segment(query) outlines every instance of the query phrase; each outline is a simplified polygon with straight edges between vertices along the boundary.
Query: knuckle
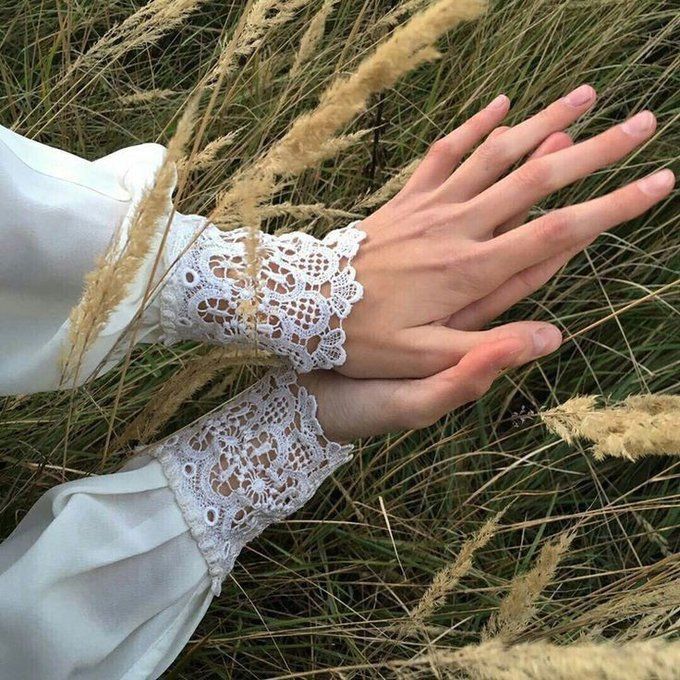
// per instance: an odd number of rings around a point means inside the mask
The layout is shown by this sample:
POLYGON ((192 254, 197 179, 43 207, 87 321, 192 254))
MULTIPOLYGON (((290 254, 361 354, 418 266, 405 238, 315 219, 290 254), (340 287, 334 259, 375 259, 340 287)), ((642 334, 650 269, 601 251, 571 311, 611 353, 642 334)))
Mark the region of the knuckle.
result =
POLYGON ((491 163, 505 165, 511 162, 509 147, 504 134, 498 134, 487 139, 479 148, 477 152, 481 160, 487 163, 491 163))
POLYGON ((533 190, 546 191, 551 189, 552 184, 550 166, 541 159, 534 159, 527 162, 516 170, 516 179, 519 185, 533 190))
POLYGON ((456 156, 457 152, 457 146, 450 135, 436 140, 430 147, 428 153, 429 157, 449 159, 456 156))
POLYGON ((536 226, 538 239, 542 241, 559 244, 567 244, 570 240, 570 234, 573 221, 569 213, 563 209, 550 213, 537 221, 536 226))

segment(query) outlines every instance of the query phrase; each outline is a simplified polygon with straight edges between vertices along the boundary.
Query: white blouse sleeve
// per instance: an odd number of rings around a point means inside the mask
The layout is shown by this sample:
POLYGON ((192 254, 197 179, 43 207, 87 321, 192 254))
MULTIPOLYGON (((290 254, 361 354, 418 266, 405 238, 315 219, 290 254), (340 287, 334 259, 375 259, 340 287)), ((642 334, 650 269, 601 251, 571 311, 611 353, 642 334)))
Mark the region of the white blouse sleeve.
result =
MULTIPOLYGON (((165 148, 156 144, 144 144, 126 148, 92 162, 21 136, 0 125, 0 316, 0 394, 18 394, 55 389, 60 386, 62 361, 68 349, 68 315, 82 293, 84 275, 94 267, 97 257, 105 251, 114 235, 124 239, 126 221, 130 218, 145 188, 151 183, 165 156, 165 148)), ((109 353, 138 310, 147 282, 142 273, 127 299, 116 310, 84 359, 83 379, 103 361, 105 370, 109 353)), ((173 204, 168 196, 168 215, 173 204)), ((137 336, 142 340, 147 329, 137 336)))
MULTIPOLYGON (((139 342, 195 340, 222 345, 254 345, 279 355, 300 372, 343 365, 345 359, 343 322, 364 293, 352 263, 365 234, 353 223, 320 239, 299 231, 281 236, 259 234, 256 275, 250 273, 251 246, 246 229, 223 232, 202 217, 173 212, 171 188, 166 197, 165 214, 172 220, 154 285, 149 284, 158 249, 152 247, 126 294, 81 360, 77 377, 81 381, 110 369, 125 352, 125 342, 118 342, 139 311, 146 291, 163 279, 160 291, 142 313, 134 338, 139 342)), ((114 238, 123 243, 142 196, 152 184, 165 155, 164 147, 150 143, 127 148, 92 162, 25 138, 0 126, 0 253, 0 395, 52 390, 72 385, 62 380, 63 362, 69 351, 69 313, 81 296, 83 278, 114 238)))
POLYGON ((294 372, 276 368, 229 403, 171 437, 144 449, 132 463, 116 474, 73 481, 46 492, 0 549, 0 678, 27 680, 38 678, 104 680, 156 678, 171 664, 188 640, 244 545, 271 524, 299 509, 334 470, 350 458, 351 448, 327 440, 316 417, 316 401, 298 382, 294 372))

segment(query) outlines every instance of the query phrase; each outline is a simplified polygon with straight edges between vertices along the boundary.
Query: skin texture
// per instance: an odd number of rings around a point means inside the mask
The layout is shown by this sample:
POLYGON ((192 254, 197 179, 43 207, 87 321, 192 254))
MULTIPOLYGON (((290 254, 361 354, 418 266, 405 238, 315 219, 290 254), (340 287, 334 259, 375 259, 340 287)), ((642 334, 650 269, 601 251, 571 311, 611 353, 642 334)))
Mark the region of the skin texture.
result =
POLYGON ((559 348, 562 333, 550 324, 531 321, 510 323, 483 330, 497 316, 544 285, 559 269, 606 230, 639 216, 671 193, 675 179, 671 170, 661 170, 601 197, 556 210, 527 222, 530 207, 555 191, 622 159, 655 134, 656 118, 646 110, 592 138, 574 145, 564 130, 594 105, 596 93, 589 85, 583 85, 512 129, 500 125, 511 104, 503 94, 457 129, 435 143, 401 192, 360 224, 368 236, 354 261, 358 279, 364 284, 365 294, 345 323, 347 362, 336 371, 322 371, 300 376, 300 380, 317 398, 319 419, 328 437, 341 441, 430 425, 448 412, 483 395, 501 371, 527 363, 559 348), (524 158, 524 162, 507 175, 508 170, 524 158), (395 281, 401 283, 395 296, 395 281))
POLYGON ((602 197, 556 210, 527 222, 529 208, 548 195, 625 157, 653 135, 657 121, 648 110, 590 139, 574 145, 564 130, 593 106, 597 95, 591 86, 584 85, 513 128, 499 127, 511 102, 503 95, 448 135, 435 142, 403 190, 359 225, 368 235, 353 263, 366 292, 345 323, 347 362, 337 370, 346 376, 361 378, 398 378, 431 376, 457 363, 472 349, 503 338, 521 337, 531 358, 557 349, 562 338, 559 330, 550 324, 532 321, 509 323, 484 331, 484 327, 511 306, 538 290, 570 259, 604 231, 639 215, 670 194, 675 179, 668 169, 655 174, 657 187, 639 180, 602 197), (507 174, 521 159, 527 160, 507 174))

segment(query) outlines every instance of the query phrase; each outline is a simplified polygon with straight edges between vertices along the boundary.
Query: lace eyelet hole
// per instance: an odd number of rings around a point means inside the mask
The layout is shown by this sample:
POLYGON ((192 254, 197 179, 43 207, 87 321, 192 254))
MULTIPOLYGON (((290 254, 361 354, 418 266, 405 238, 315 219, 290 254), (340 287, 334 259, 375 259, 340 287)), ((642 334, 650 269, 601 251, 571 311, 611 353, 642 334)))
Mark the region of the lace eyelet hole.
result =
POLYGON ((192 463, 186 463, 183 467, 183 474, 187 477, 191 477, 194 475, 195 471, 195 465, 192 463))
POLYGON ((204 517, 205 521, 209 526, 213 526, 217 523, 218 515, 218 511, 215 507, 210 507, 205 510, 204 517))
POLYGON ((193 270, 188 269, 184 273, 183 277, 185 282, 188 286, 193 287, 197 282, 198 278, 196 274, 193 270))

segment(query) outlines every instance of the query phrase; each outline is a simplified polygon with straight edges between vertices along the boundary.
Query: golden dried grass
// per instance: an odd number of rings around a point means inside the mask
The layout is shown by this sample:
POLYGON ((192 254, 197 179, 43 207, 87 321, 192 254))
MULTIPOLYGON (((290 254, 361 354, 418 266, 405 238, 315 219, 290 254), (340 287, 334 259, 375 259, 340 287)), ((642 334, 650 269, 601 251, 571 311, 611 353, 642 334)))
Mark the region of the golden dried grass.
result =
POLYGON ((649 455, 680 455, 680 396, 650 394, 630 396, 620 403, 607 408, 597 408, 598 396, 575 397, 555 408, 539 413, 547 428, 570 444, 578 438, 593 442, 593 455, 597 461, 609 456, 634 461, 649 455))
POLYGON ((112 62, 131 50, 154 43, 165 34, 178 26, 192 13, 197 9, 204 0, 151 0, 136 11, 119 24, 114 26, 107 32, 83 54, 72 63, 63 75, 64 80, 68 80, 79 70, 89 69, 103 62, 112 62))
POLYGON ((532 568, 527 572, 517 576, 511 581, 507 595, 503 599, 497 612, 492 615, 483 633, 483 639, 496 637, 504 641, 511 641, 522 633, 537 611, 537 601, 542 592, 553 579, 558 565, 568 550, 575 535, 568 533, 564 533, 556 539, 545 544, 542 548, 532 568))
POLYGON ((309 0, 255 0, 245 15, 241 30, 236 33, 225 45, 215 66, 207 78, 207 84, 212 85, 234 72, 240 62, 252 54, 260 46, 268 31, 281 26, 291 20, 297 11, 309 3, 309 0))
POLYGON ((299 48, 289 72, 289 78, 294 79, 299 73, 301 68, 315 53, 324 35, 326 21, 339 0, 324 0, 321 7, 311 20, 301 39, 299 48))
MULTIPOLYGON (((568 645, 555 645, 545 641, 540 641, 509 646, 494 640, 475 645, 471 645, 452 651, 445 649, 434 649, 409 661, 393 662, 390 666, 396 670, 412 669, 414 673, 400 675, 405 678, 426 677, 436 677, 436 673, 463 672, 470 678, 484 680, 678 680, 680 664, 680 643, 660 640, 635 641, 622 644, 581 642, 568 645), (423 669, 425 674, 418 674, 418 669, 423 669)), ((447 674, 443 677, 455 677, 447 674)))
POLYGON ((114 450, 120 449, 132 441, 147 444, 190 397, 225 370, 241 366, 272 366, 278 364, 278 360, 264 353, 231 348, 211 348, 207 353, 191 359, 185 367, 172 375, 158 390, 147 403, 144 408, 126 428, 113 445, 114 450))
POLYGON ((63 364, 63 380, 77 382, 81 360, 110 318, 114 310, 125 298, 143 263, 150 255, 154 240, 168 228, 172 215, 172 193, 177 178, 176 163, 183 155, 192 133, 199 99, 193 98, 188 103, 179 121, 174 135, 169 142, 166 155, 151 184, 144 191, 130 220, 130 225, 123 241, 122 234, 116 233, 108 249, 98 260, 96 268, 85 276, 84 292, 79 302, 72 310, 69 316, 69 337, 70 345, 63 364))
POLYGON ((442 605, 457 586, 462 578, 468 573, 472 566, 472 560, 476 551, 484 547, 496 532, 502 512, 487 520, 475 534, 463 543, 458 555, 454 561, 436 573, 430 585, 418 603, 412 610, 410 614, 410 621, 404 625, 404 633, 409 634, 417 631, 432 614, 442 605))

